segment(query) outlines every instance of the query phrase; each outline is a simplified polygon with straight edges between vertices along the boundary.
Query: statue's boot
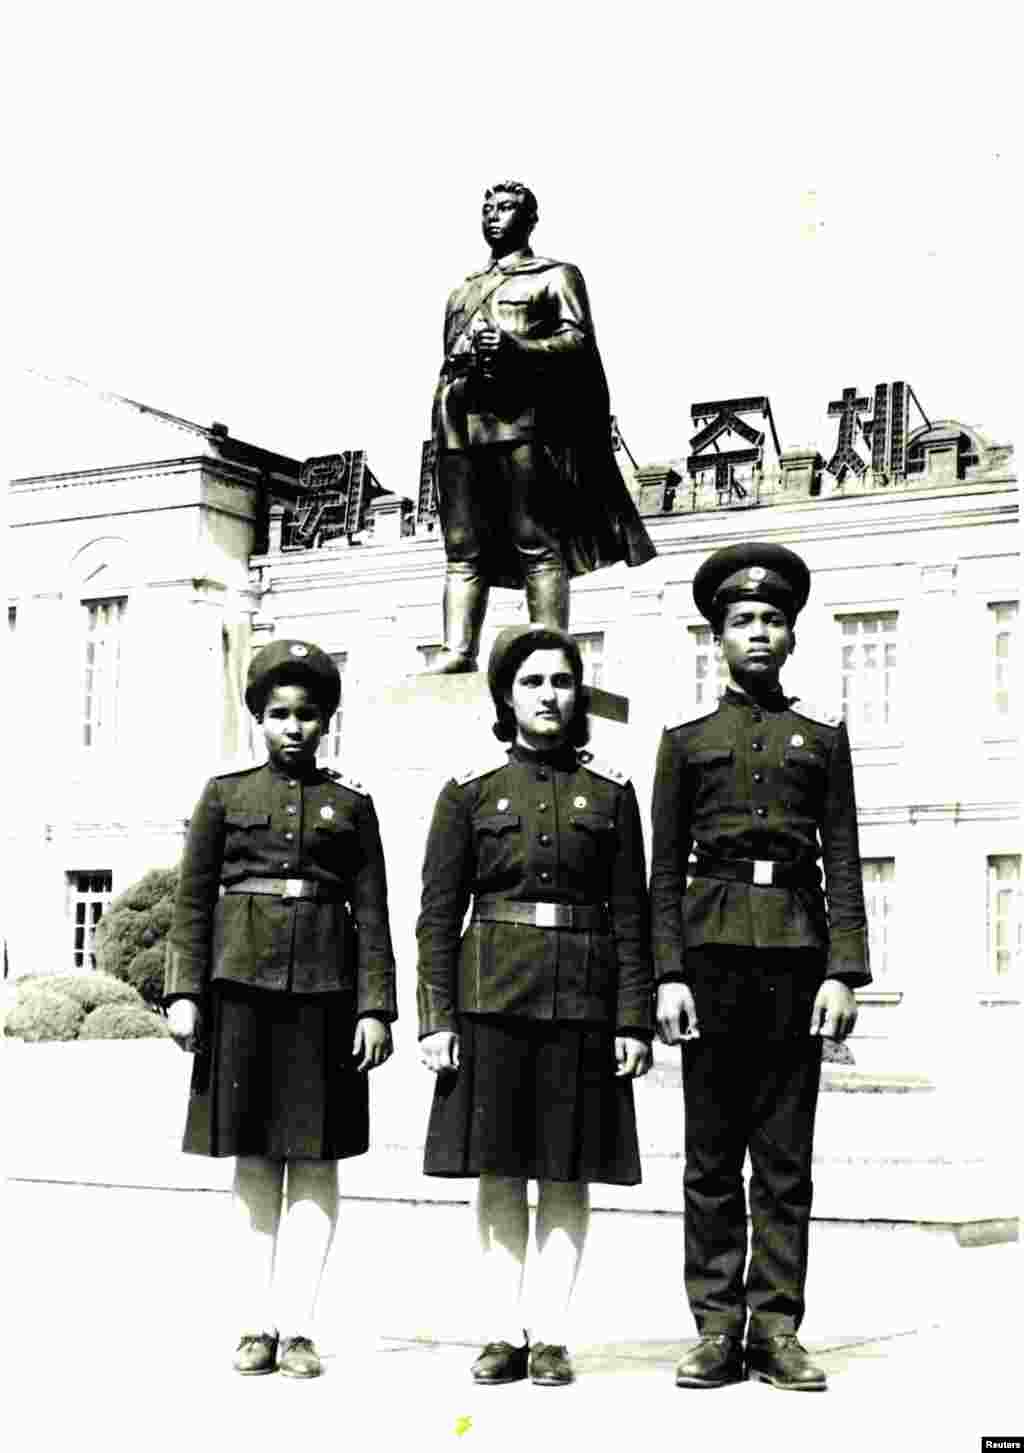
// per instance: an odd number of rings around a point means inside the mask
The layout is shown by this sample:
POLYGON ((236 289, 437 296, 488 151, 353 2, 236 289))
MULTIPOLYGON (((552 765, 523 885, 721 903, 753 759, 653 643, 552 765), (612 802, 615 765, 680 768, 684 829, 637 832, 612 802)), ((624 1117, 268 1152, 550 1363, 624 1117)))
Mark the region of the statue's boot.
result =
POLYGON ((477 669, 477 657, 480 635, 487 606, 489 587, 477 572, 455 563, 449 563, 444 586, 443 611, 445 645, 437 658, 422 675, 455 674, 471 672, 477 669))
POLYGON ((560 560, 546 560, 526 570, 525 589, 528 614, 531 624, 548 626, 567 631, 569 623, 570 585, 568 572, 560 560))

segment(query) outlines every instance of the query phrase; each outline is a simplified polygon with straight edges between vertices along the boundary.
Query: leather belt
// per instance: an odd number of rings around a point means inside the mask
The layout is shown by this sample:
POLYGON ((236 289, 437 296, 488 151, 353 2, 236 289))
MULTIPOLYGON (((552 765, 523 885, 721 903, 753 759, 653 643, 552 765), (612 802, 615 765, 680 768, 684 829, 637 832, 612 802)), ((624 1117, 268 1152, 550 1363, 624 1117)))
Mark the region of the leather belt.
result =
POLYGON ((813 865, 787 864, 770 860, 716 860, 698 857, 691 869, 691 877, 709 877, 761 886, 786 887, 820 887, 820 877, 817 867, 813 865))
POLYGON ((284 899, 307 899, 322 902, 345 902, 345 896, 337 887, 314 880, 295 878, 276 878, 250 877, 226 886, 223 891, 227 894, 250 894, 272 896, 284 899))
POLYGON ((483 899, 475 902, 473 917, 475 921, 494 921, 530 925, 542 928, 607 930, 609 926, 607 909, 604 904, 579 905, 545 902, 531 902, 483 899))

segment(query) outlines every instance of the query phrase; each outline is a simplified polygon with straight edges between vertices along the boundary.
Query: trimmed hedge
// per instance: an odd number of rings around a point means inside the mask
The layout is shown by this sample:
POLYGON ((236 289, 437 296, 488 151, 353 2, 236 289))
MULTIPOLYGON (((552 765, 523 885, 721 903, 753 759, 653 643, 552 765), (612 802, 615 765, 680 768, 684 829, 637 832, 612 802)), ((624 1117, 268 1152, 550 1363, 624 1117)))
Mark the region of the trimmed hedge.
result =
MULTIPOLYGON (((107 974, 96 972, 89 974, 51 976, 47 986, 55 992, 67 995, 81 1005, 86 1014, 100 1006, 112 1004, 136 1004, 139 996, 130 985, 107 974)), ((33 989, 46 984, 46 980, 33 980, 33 989)))
POLYGON ((160 1004, 163 990, 164 943, 172 921, 174 897, 177 889, 178 873, 176 869, 153 869, 113 900, 97 925, 94 941, 98 968, 134 987, 148 1003, 155 1006, 160 1004))
POLYGON ((6 1016, 4 1031, 6 1036, 19 1038, 27 1042, 68 1041, 75 1040, 86 1015, 83 1006, 68 995, 49 989, 35 981, 22 991, 20 986, 15 1004, 6 1016))
POLYGON ((115 1039, 120 1040, 159 1037, 169 1037, 169 1030, 162 1016, 140 1003, 109 1003, 96 1008, 86 1016, 77 1037, 81 1040, 115 1039))

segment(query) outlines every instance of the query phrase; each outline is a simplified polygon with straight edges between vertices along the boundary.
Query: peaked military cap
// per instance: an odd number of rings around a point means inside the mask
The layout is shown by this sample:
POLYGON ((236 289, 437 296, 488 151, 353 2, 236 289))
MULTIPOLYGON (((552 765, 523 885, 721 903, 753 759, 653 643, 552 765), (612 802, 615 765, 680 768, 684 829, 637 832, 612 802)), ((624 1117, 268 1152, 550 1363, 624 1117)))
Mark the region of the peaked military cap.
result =
POLYGON ((713 553, 699 568, 693 581, 693 594, 698 610, 713 625, 719 627, 725 606, 738 601, 755 599, 769 602, 784 612, 791 625, 807 601, 810 591, 810 574, 804 561, 794 552, 778 543, 750 541, 723 548, 713 553))
POLYGON ((282 681, 305 685, 323 709, 327 720, 334 715, 340 701, 341 681, 337 666, 330 656, 313 643, 291 639, 272 642, 258 651, 250 663, 245 692, 245 704, 254 717, 262 712, 271 689, 282 681))

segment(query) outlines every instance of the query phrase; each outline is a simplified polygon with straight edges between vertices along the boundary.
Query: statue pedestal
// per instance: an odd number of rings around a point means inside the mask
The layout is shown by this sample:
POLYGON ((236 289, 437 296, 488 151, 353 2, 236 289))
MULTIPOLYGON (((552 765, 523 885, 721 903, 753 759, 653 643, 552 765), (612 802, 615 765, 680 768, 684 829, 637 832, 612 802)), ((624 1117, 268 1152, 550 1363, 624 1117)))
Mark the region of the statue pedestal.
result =
MULTIPOLYGON (((502 748, 493 735, 494 709, 484 672, 444 676, 413 676, 396 683, 367 683, 346 698, 339 769, 365 784, 377 808, 387 866, 392 930, 398 967, 399 1035, 407 1043, 415 1039, 416 921, 419 910, 423 853, 433 808, 441 788, 449 778, 499 759, 502 748)), ((618 764, 622 763, 629 700, 597 688, 590 693, 590 749, 618 764)))

